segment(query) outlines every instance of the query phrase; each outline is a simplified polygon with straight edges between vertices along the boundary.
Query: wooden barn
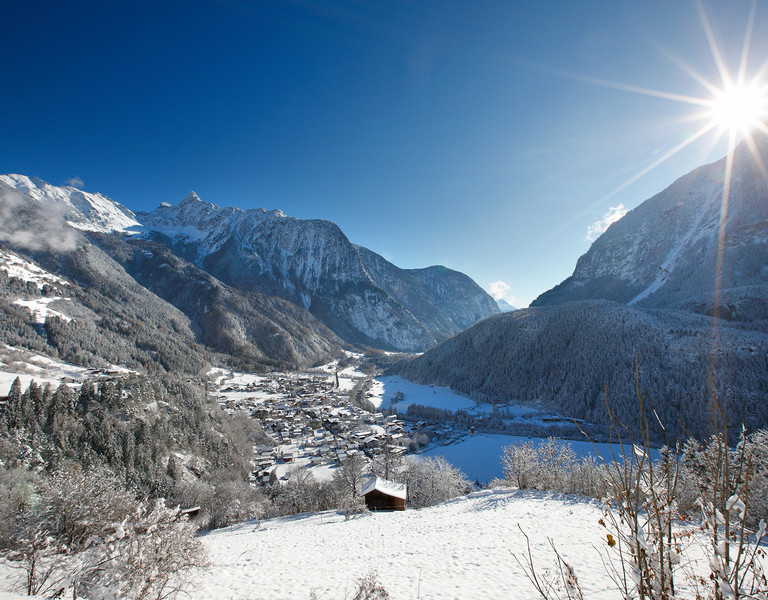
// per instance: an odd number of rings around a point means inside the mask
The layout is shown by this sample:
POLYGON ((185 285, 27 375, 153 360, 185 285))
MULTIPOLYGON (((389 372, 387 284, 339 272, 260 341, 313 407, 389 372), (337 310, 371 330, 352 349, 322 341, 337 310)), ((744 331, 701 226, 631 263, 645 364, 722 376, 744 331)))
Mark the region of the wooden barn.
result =
POLYGON ((405 510, 405 502, 407 495, 407 489, 406 485, 389 481, 378 477, 374 477, 366 483, 360 494, 365 500, 367 508, 372 511, 384 511, 405 510))

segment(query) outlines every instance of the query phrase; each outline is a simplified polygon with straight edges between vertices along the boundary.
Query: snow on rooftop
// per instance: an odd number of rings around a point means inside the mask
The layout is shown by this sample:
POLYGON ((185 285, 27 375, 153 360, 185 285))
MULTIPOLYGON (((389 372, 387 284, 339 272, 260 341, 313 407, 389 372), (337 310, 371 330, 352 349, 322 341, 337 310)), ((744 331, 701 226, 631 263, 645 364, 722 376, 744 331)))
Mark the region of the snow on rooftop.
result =
POLYGON ((394 482, 378 477, 374 477, 363 487, 360 493, 360 496, 364 496, 375 490, 390 496, 401 499, 406 499, 407 493, 407 485, 394 482))

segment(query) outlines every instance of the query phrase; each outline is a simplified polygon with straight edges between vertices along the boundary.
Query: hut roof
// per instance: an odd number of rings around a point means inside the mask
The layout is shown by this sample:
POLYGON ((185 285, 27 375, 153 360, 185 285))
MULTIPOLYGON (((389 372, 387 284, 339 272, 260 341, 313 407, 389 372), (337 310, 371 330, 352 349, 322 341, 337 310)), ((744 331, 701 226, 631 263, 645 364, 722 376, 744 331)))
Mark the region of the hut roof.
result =
POLYGON ((364 496, 375 490, 393 497, 405 500, 407 496, 407 485, 394 482, 379 477, 375 477, 368 481, 361 491, 359 496, 364 496))

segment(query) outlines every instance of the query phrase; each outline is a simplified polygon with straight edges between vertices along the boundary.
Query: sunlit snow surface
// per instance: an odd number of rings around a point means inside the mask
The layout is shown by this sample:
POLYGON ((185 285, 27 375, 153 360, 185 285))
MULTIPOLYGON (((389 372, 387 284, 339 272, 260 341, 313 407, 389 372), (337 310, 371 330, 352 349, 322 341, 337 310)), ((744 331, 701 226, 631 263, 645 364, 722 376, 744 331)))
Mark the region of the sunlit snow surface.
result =
POLYGON ((82 191, 70 186, 60 187, 51 185, 38 179, 14 174, 0 175, 0 184, 19 191, 55 214, 60 214, 72 227, 86 231, 105 232, 129 232, 141 230, 141 224, 136 220, 133 212, 99 193, 93 194, 82 191))
POLYGON ((405 412, 410 404, 416 404, 450 410, 454 412, 461 409, 470 409, 475 407, 475 401, 455 393, 450 388, 419 385, 405 380, 398 376, 376 378, 371 391, 374 395, 372 402, 379 408, 390 408, 393 396, 398 392, 403 392, 404 399, 395 405, 399 412, 405 412))
MULTIPOLYGON (((446 387, 417 384, 403 379, 399 376, 388 376, 386 377, 377 377, 374 381, 371 391, 374 397, 369 399, 380 409, 393 408, 400 413, 405 413, 410 405, 415 404, 454 411, 463 410, 472 413, 489 413, 493 410, 491 404, 479 403, 446 387), (403 399, 392 406, 391 402, 397 392, 403 393, 403 399)), ((530 416, 540 412, 531 408, 513 405, 504 405, 504 409, 511 416, 518 417, 526 415, 530 416)))
POLYGON ((71 317, 53 309, 50 305, 62 300, 62 297, 44 297, 31 300, 18 299, 13 301, 13 304, 20 306, 31 312, 36 323, 43 324, 48 317, 58 317, 67 322, 72 321, 71 317))
MULTIPOLYGON (((202 536, 212 562, 209 572, 198 579, 189 591, 192 599, 225 598, 254 598, 265 599, 308 598, 312 590, 320 600, 351 598, 357 579, 374 570, 393 600, 418 597, 422 600, 483 598, 533 599, 539 597, 512 556, 512 552, 524 559, 525 540, 518 526, 529 535, 533 556, 541 570, 554 567, 553 557, 547 538, 552 538, 563 557, 573 565, 586 599, 617 599, 617 589, 607 575, 597 548, 604 548, 605 530, 598 524, 602 512, 597 502, 541 492, 500 489, 478 492, 435 507, 356 517, 348 521, 336 513, 328 512, 267 520, 259 526, 251 522, 202 536)), ((681 597, 691 596, 681 589, 681 597)))
POLYGON ((28 283, 33 283, 39 290, 46 284, 50 284, 69 285, 67 281, 8 251, 0 249, 0 269, 6 272, 9 278, 21 280, 28 283))
MULTIPOLYGON (((27 388, 32 380, 41 385, 50 384, 55 387, 59 385, 63 379, 70 382, 74 385, 78 385, 87 379, 92 378, 98 370, 76 366, 41 355, 25 349, 0 344, 0 396, 6 396, 14 380, 19 377, 23 389, 27 388)), ((107 366, 110 371, 122 373, 130 373, 128 369, 116 366, 107 366)))

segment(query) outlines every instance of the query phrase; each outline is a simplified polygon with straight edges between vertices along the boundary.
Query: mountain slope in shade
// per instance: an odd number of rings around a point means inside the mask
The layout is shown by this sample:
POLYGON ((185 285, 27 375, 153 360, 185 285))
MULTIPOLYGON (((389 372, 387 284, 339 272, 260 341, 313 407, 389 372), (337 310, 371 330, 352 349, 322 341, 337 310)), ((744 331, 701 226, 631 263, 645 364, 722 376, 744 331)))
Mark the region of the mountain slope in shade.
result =
POLYGON ((428 293, 431 300, 434 305, 445 312, 460 329, 464 329, 488 316, 499 312, 498 307, 492 298, 479 285, 466 275, 460 272, 439 265, 418 269, 406 270, 428 293))
POLYGON ((750 429, 768 426, 768 414, 764 409, 768 380, 765 376, 768 335, 727 324, 715 329, 712 318, 679 311, 638 309, 606 301, 580 301, 547 307, 523 309, 488 318, 399 367, 400 375, 417 383, 445 386, 479 400, 499 404, 513 403, 552 410, 564 415, 607 425, 609 418, 604 402, 605 389, 615 414, 626 423, 636 423, 638 402, 634 382, 635 355, 639 365, 639 382, 670 432, 679 433, 682 423, 690 434, 705 435, 711 422, 710 369, 720 401, 734 426, 744 423, 750 429))
POLYGON ((365 270, 376 285, 404 306, 432 331, 437 339, 444 339, 488 316, 495 313, 493 302, 489 295, 469 277, 459 272, 440 266, 408 270, 400 269, 377 254, 361 246, 356 246, 365 270))
POLYGON ((198 340, 210 349, 232 356, 235 363, 244 366, 255 364, 286 368, 307 367, 339 354, 342 342, 336 335, 306 311, 287 301, 255 292, 243 292, 224 284, 208 273, 174 254, 164 245, 142 239, 123 239, 111 236, 92 234, 90 238, 119 263, 139 284, 169 303, 186 315, 194 325, 198 340))
MULTIPOLYGON (((573 274, 559 285, 538 297, 531 305, 542 306, 580 299, 607 299, 629 305, 653 307, 675 307, 705 314, 717 314, 728 319, 748 322, 768 319, 768 183, 750 147, 744 142, 736 149, 729 201, 724 211, 723 199, 726 159, 701 167, 679 179, 666 189, 628 213, 599 237, 578 261, 573 274), (721 215, 725 224, 722 248, 722 271, 718 277, 721 215), (719 281, 723 295, 716 299, 719 281)), ((768 157, 768 135, 755 133, 755 143, 763 161, 768 157)))
POLYGON ((490 297, 467 277, 444 268, 431 268, 430 275, 400 269, 369 250, 352 244, 334 222, 319 220, 302 220, 285 216, 282 212, 259 209, 244 211, 203 202, 192 192, 177 206, 163 205, 151 212, 137 215, 143 225, 178 254, 186 257, 222 281, 240 289, 257 291, 281 297, 305 308, 346 340, 382 348, 413 351, 422 350, 497 311, 490 297))

